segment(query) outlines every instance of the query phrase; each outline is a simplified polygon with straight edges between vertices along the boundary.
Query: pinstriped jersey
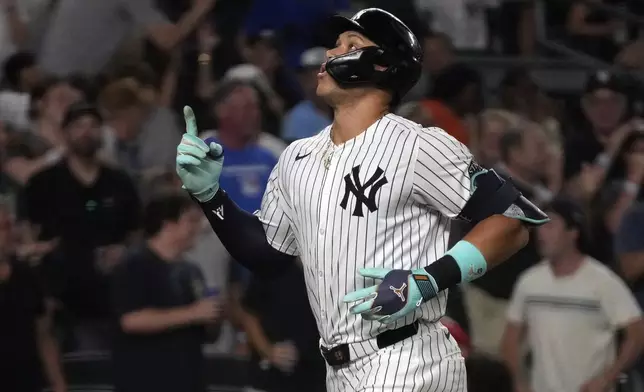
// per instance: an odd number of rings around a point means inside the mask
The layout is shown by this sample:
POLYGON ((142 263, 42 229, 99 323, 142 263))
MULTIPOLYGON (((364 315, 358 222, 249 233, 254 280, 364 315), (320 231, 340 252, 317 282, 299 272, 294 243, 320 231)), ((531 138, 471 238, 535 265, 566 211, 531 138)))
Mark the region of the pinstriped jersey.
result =
POLYGON ((285 150, 271 174, 258 216, 264 225, 268 242, 278 251, 301 257, 311 307, 316 318, 323 344, 327 346, 365 341, 390 328, 397 328, 420 318, 436 321, 445 313, 447 290, 424 304, 413 313, 391 325, 368 321, 349 313, 350 304, 345 304, 342 300, 346 293, 377 283, 359 275, 359 268, 376 267, 410 270, 427 266, 447 252, 450 220, 458 215, 470 196, 470 170, 474 165, 469 149, 439 128, 426 128, 393 114, 387 114, 356 137, 340 145, 331 143, 329 126, 314 137, 296 141, 285 150))

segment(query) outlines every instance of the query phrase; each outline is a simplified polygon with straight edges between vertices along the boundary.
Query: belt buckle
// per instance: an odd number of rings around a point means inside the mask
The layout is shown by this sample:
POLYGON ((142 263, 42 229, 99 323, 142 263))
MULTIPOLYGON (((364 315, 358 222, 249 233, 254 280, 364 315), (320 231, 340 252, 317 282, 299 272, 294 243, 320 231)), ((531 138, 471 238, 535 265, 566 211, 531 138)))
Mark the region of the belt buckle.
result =
POLYGON ((342 351, 343 350, 336 350, 333 354, 334 358, 338 361, 343 361, 345 360, 344 355, 342 351))
POLYGON ((322 346, 321 348, 322 354, 326 361, 330 366, 342 366, 350 361, 350 357, 349 346, 346 344, 342 344, 337 346, 329 348, 322 346))

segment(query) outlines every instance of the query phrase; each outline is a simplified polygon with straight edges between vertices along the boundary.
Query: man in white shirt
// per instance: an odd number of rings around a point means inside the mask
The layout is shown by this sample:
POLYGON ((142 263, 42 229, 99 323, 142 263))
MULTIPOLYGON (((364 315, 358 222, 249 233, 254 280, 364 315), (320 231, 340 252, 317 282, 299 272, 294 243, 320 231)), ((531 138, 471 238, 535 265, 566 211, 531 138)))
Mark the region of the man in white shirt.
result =
POLYGON ((556 198, 546 210, 552 221, 537 229, 540 251, 545 260, 525 272, 517 281, 508 311, 508 320, 503 340, 503 356, 514 377, 517 391, 546 392, 603 392, 613 390, 617 379, 634 361, 641 351, 644 341, 644 326, 640 309, 630 291, 620 278, 602 264, 583 253, 584 243, 583 227, 586 227, 582 210, 570 200, 556 198), (524 337, 532 355, 532 364, 530 382, 522 376, 520 348, 524 337), (625 332, 618 351, 616 345, 616 334, 620 329, 625 332))

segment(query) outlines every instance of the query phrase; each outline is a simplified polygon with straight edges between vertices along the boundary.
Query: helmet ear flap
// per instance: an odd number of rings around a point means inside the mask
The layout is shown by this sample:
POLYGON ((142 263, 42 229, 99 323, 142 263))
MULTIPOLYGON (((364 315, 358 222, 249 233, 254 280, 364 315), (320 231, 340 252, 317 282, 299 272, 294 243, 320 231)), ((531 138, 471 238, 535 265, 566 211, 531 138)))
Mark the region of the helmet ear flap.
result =
POLYGON ((326 62, 326 69, 330 76, 334 78, 339 85, 345 88, 373 84, 377 75, 382 74, 376 68, 376 62, 383 50, 375 46, 373 47, 367 47, 334 57, 326 62))
POLYGON ((400 69, 399 65, 400 61, 396 56, 385 50, 380 49, 377 57, 374 61, 375 73, 374 84, 387 89, 391 89, 395 90, 392 85, 397 79, 400 69))
POLYGON ((377 86, 381 84, 384 80, 388 79, 391 72, 395 70, 394 62, 392 56, 388 55, 388 53, 382 49, 378 47, 371 47, 369 49, 372 54, 372 57, 370 63, 371 67, 373 67, 373 74, 372 83, 377 86))

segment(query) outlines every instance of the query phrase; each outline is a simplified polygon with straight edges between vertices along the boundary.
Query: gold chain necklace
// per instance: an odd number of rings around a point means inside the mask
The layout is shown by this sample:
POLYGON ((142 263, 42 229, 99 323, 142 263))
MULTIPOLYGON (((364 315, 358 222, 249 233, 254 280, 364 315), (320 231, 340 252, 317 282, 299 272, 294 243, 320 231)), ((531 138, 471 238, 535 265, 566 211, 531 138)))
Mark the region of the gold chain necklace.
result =
POLYGON ((335 147, 332 139, 333 129, 331 128, 328 141, 323 159, 323 163, 326 170, 328 170, 331 164, 331 161, 334 153, 335 147))

